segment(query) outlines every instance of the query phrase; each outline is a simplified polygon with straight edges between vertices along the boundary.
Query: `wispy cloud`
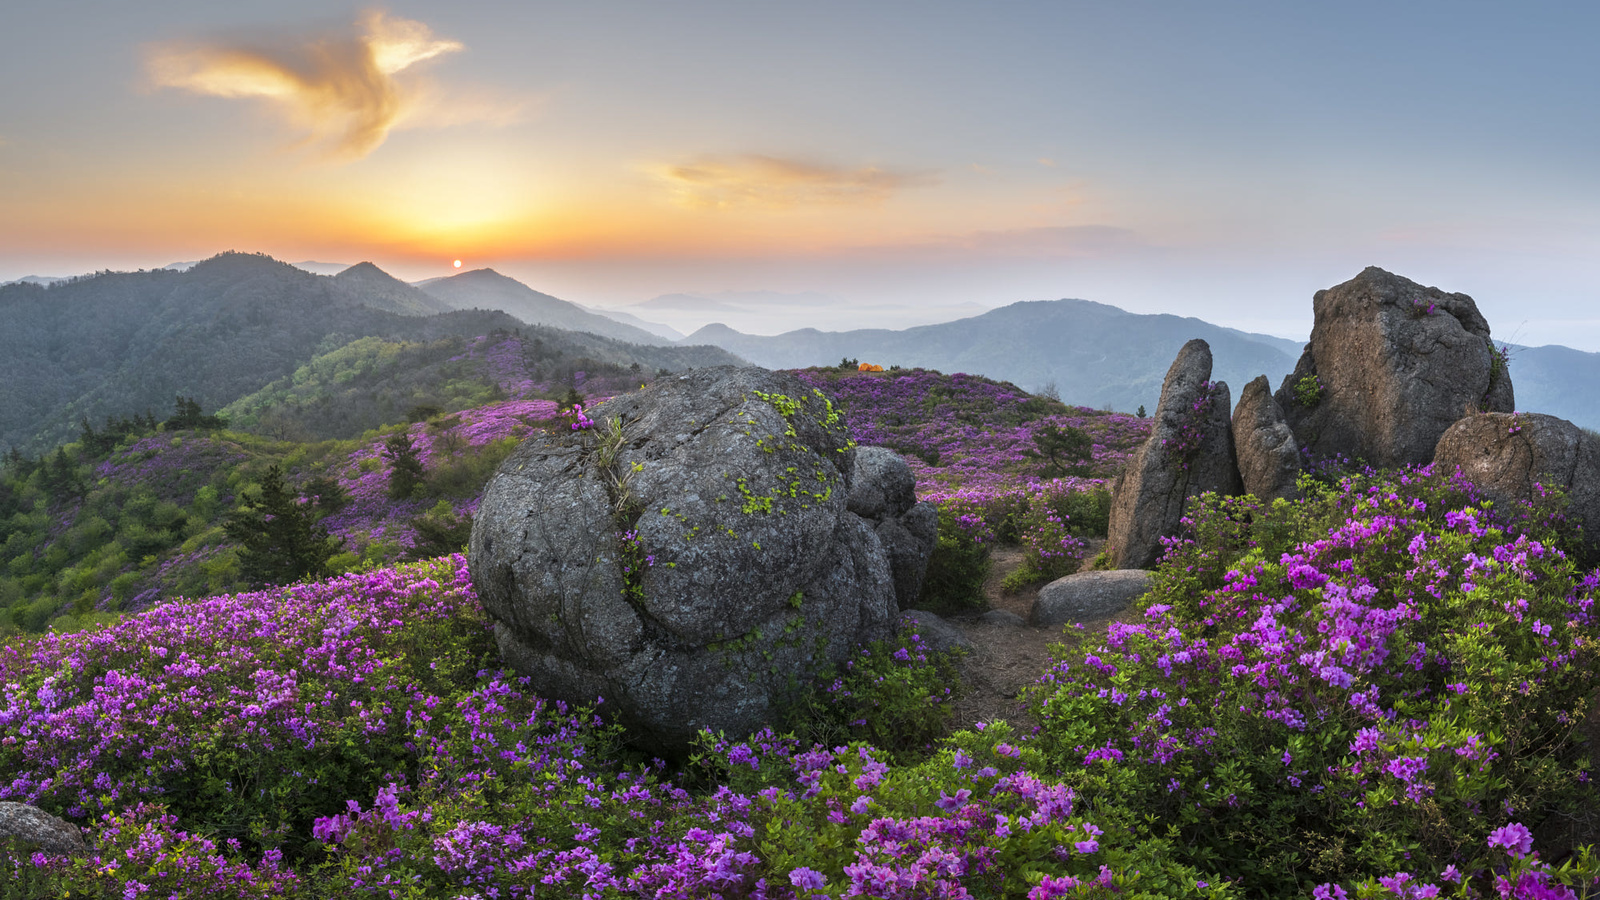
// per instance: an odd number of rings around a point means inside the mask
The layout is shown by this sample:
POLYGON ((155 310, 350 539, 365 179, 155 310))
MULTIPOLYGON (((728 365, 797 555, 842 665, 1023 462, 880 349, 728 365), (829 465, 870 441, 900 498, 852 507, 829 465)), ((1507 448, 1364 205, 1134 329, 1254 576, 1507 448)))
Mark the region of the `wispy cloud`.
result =
POLYGON ((323 145, 334 157, 361 158, 382 144, 392 130, 407 124, 444 124, 462 121, 464 108, 478 121, 508 118, 506 104, 458 104, 450 115, 427 122, 422 113, 441 107, 437 91, 414 75, 418 63, 464 49, 460 42, 436 36, 426 24, 373 11, 365 14, 350 32, 320 34, 264 44, 225 41, 160 44, 147 49, 147 70, 154 84, 211 96, 262 100, 273 105, 306 134, 305 142, 323 145))
POLYGON ((704 157, 692 163, 663 165, 653 168, 660 179, 671 189, 679 203, 695 208, 712 209, 756 208, 779 209, 812 205, 868 205, 880 203, 904 188, 931 184, 937 180, 927 173, 898 172, 874 166, 849 167, 763 155, 744 155, 731 157, 704 157))

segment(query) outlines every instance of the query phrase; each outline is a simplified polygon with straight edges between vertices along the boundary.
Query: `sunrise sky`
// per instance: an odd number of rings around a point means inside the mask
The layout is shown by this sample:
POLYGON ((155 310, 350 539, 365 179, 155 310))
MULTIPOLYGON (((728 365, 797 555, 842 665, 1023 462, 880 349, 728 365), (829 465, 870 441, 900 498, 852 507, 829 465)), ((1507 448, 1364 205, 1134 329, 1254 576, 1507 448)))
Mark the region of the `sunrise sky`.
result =
POLYGON ((616 307, 668 292, 815 291, 842 300, 817 327, 852 328, 851 306, 930 308, 1076 297, 1295 337, 1310 331, 1310 294, 1374 265, 1477 299, 1500 339, 1600 349, 1600 6, 1568 2, 984 2, 512 2, 390 3, 24 0, 6 5, 0 76, 0 279, 158 266, 238 248, 292 261, 371 262, 410 280, 488 265, 566 300, 616 307))

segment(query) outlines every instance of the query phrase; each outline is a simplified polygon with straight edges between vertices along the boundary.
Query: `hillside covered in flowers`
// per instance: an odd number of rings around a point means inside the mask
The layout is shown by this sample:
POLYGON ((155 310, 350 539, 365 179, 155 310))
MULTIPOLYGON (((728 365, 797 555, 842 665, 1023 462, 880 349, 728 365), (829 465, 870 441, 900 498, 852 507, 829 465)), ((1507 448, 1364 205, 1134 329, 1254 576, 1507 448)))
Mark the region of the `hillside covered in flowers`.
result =
MULTIPOLYGON (((177 537, 149 538, 152 571, 180 586, 108 602, 87 588, 86 612, 57 614, 49 634, 12 633, 0 653, 0 800, 30 803, 82 827, 94 849, 81 859, 0 847, 9 889, 21 896, 322 897, 886 897, 1586 897, 1597 887, 1594 698, 1600 696, 1594 599, 1600 576, 1574 564, 1560 496, 1529 507, 1490 505, 1453 472, 1318 469, 1299 500, 1207 499, 1168 545, 1149 594, 1103 633, 1065 629, 1050 664, 1026 690, 1026 721, 952 721, 960 670, 910 629, 804 686, 781 718, 751 737, 704 734, 690 757, 664 761, 639 752, 607 717, 605 697, 575 705, 537 696, 501 663, 463 556, 427 548, 468 516, 495 456, 535 427, 570 428, 564 393, 589 387, 586 402, 625 387, 620 379, 540 384, 516 366, 515 334, 462 348, 505 397, 351 439, 304 445, 207 426, 128 436, 97 461, 79 510, 110 484, 181 524, 177 537), (342 547, 337 574, 257 590, 207 589, 240 561, 221 524, 188 533, 201 503, 218 519, 268 466, 277 466, 308 509, 342 494, 316 521, 342 547), (397 471, 413 471, 416 497, 391 496, 397 471)), ((868 373, 852 367, 798 372, 844 406, 858 441, 894 447, 911 458, 921 494, 939 501, 942 527, 925 606, 970 607, 987 548, 1009 541, 1029 548, 1028 578, 1085 565, 1108 478, 1146 431, 1142 418, 1074 407, 984 379, 897 368, 868 373)), ((48 458, 23 481, 24 498, 50 475, 48 458)), ((55 500, 37 493, 28 515, 50 515, 55 500)), ((75 519, 51 547, 82 540, 75 519)))

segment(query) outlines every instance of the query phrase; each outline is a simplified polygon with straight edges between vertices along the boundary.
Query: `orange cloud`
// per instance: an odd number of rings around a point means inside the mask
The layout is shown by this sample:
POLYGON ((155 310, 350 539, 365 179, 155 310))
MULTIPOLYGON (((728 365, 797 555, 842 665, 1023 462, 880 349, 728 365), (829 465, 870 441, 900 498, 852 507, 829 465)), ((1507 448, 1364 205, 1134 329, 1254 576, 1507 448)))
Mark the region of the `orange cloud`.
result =
POLYGON ((147 70, 154 84, 216 97, 261 99, 273 105, 307 134, 306 142, 323 143, 334 157, 360 158, 382 144, 390 132, 418 112, 430 90, 409 72, 417 64, 464 48, 458 41, 436 37, 426 24, 369 11, 361 19, 358 33, 314 36, 275 46, 211 43, 158 45, 147 49, 147 70))
POLYGON ((712 209, 756 208, 779 209, 812 205, 855 205, 880 203, 901 189, 935 182, 928 174, 894 172, 874 166, 849 168, 762 155, 746 155, 735 157, 705 157, 693 163, 657 166, 654 173, 670 188, 678 202, 691 208, 712 209))

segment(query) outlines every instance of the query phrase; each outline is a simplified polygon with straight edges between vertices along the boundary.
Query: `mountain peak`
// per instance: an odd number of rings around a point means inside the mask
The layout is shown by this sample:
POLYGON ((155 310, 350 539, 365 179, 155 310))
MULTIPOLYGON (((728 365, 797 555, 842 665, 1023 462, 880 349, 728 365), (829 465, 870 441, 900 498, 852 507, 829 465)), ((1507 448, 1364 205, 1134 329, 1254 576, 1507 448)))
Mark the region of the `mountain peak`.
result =
POLYGON ((408 287, 405 283, 396 278, 369 261, 363 261, 347 268, 333 276, 336 280, 345 281, 355 281, 398 285, 408 287))

